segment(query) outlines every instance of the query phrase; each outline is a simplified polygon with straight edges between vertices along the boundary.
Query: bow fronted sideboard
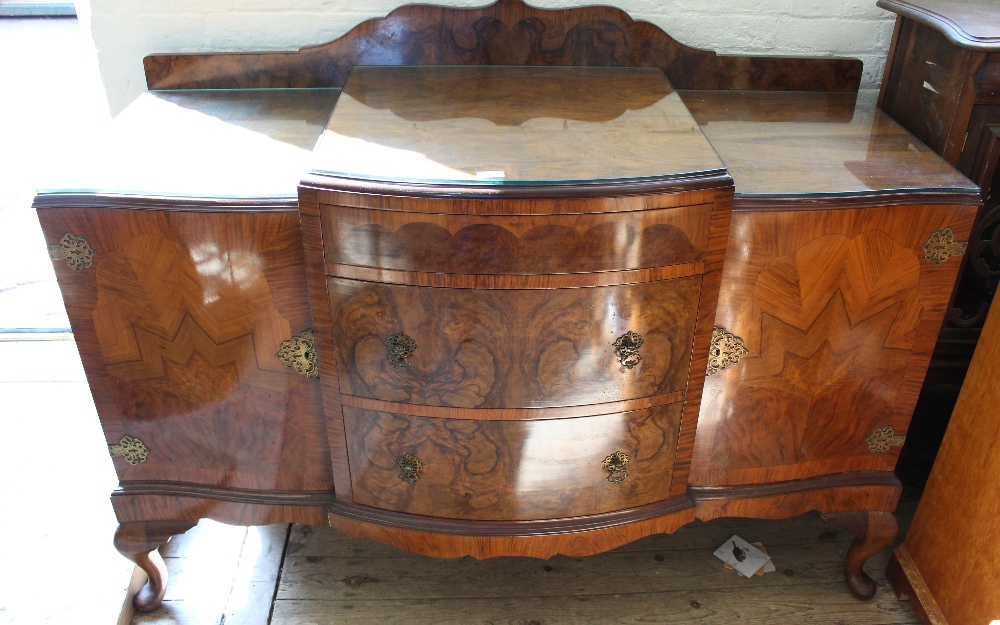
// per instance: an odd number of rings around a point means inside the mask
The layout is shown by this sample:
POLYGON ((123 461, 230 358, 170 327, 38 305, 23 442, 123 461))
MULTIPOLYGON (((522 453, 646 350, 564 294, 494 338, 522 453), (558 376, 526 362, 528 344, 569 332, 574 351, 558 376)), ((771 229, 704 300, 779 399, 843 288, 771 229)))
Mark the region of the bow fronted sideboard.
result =
POLYGON ((862 564, 894 539, 900 485, 892 473, 980 202, 977 187, 857 93, 861 64, 856 60, 723 56, 681 45, 658 28, 610 7, 545 10, 503 0, 477 9, 406 5, 325 45, 290 53, 152 56, 144 60, 150 89, 116 119, 107 140, 73 157, 34 198, 120 483, 111 498, 120 523, 114 545, 150 574, 135 606, 147 611, 160 605, 167 580, 156 547, 206 517, 233 524, 298 523, 325 525, 436 557, 590 555, 694 521, 727 516, 782 518, 817 510, 857 536, 844 561, 848 587, 861 599, 876 591, 862 564))

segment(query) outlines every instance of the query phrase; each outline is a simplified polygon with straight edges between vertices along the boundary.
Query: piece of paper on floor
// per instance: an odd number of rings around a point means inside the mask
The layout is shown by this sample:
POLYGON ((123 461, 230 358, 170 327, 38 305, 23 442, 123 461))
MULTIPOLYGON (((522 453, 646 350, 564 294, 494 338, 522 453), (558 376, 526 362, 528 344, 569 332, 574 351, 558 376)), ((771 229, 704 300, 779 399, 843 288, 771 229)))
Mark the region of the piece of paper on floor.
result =
POLYGON ((770 556, 738 536, 734 535, 715 551, 714 555, 746 577, 751 577, 770 561, 770 556))
MULTIPOLYGON (((776 570, 773 560, 769 559, 765 565, 754 574, 756 576, 762 575, 766 573, 775 572, 776 570)), ((766 547, 760 542, 752 542, 751 545, 759 549, 766 554, 768 553, 766 547)), ((725 562, 723 567, 730 570, 734 570, 732 566, 725 562)))

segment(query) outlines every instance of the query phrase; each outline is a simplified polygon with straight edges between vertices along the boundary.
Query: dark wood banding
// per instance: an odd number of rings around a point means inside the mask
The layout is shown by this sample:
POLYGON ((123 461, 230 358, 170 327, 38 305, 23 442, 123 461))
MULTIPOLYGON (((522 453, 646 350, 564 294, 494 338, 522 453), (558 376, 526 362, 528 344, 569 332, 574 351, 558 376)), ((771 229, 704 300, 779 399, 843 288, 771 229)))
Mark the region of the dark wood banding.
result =
POLYGON ((209 212, 282 212, 295 211, 298 205, 295 197, 255 198, 174 196, 145 195, 118 193, 81 193, 47 192, 38 194, 34 197, 33 208, 40 209, 65 208, 116 208, 140 210, 209 212))
POLYGON ((254 490, 221 486, 165 481, 125 481, 113 492, 112 496, 164 495, 169 496, 194 497, 211 500, 263 505, 304 506, 327 506, 332 500, 332 493, 328 491, 294 491, 254 490))
POLYGON ((367 410, 431 418, 487 420, 531 420, 572 418, 632 411, 670 404, 683 400, 684 391, 677 391, 668 394, 623 401, 567 407, 525 408, 505 408, 483 409, 428 406, 391 402, 347 395, 341 395, 343 405, 367 410))
POLYGON ((389 182, 350 178, 313 172, 303 178, 303 185, 321 190, 332 189, 338 192, 371 195, 470 200, 545 200, 602 198, 610 196, 640 195, 678 193, 731 186, 732 180, 724 168, 692 174, 672 176, 629 179, 618 181, 604 181, 558 184, 535 184, 513 185, 489 184, 423 184, 403 182, 389 182))
POLYGON ((625 271, 610 271, 591 273, 556 274, 542 275, 497 275, 430 273, 399 271, 342 265, 327 267, 330 277, 365 282, 410 286, 468 289, 523 290, 540 290, 628 285, 684 278, 700 275, 704 270, 704 263, 700 261, 655 268, 625 271))
POLYGON ((861 193, 778 195, 736 194, 734 198, 733 211, 752 211, 756 212, 775 211, 803 211, 812 210, 819 211, 866 208, 880 206, 905 206, 919 204, 974 206, 982 206, 982 199, 978 191, 971 189, 965 192, 947 191, 935 192, 890 191, 861 193))
POLYGON ((576 518, 537 520, 502 521, 476 521, 420 516, 375 508, 337 500, 329 508, 332 523, 337 527, 336 518, 342 518, 394 528, 447 535, 491 536, 521 538, 532 538, 604 530, 655 519, 693 509, 693 502, 685 496, 634 508, 576 518))
POLYGON ((531 7, 520 0, 501 0, 491 5, 469 9, 429 5, 410 5, 397 8, 384 18, 365 21, 335 41, 292 53, 153 55, 143 59, 148 89, 341 87, 354 65, 550 65, 659 67, 677 88, 700 89, 768 89, 828 91, 858 91, 863 65, 856 59, 728 56, 685 46, 651 23, 633 20, 626 12, 606 5, 554 10, 531 7))
POLYGON ((711 486, 689 486, 687 490, 689 496, 697 502, 717 500, 747 499, 804 493, 837 488, 863 486, 881 486, 898 488, 902 485, 893 473, 882 471, 856 471, 764 484, 711 486))

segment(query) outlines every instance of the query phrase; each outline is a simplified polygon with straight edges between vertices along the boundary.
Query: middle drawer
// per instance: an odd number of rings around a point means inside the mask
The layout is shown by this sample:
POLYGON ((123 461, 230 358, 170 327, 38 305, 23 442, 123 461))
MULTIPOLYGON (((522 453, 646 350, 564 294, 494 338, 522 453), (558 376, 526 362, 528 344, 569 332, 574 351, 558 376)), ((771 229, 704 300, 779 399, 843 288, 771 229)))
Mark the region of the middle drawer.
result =
POLYGON ((522 290, 481 290, 404 286, 328 278, 340 388, 344 394, 396 402, 468 408, 531 408, 586 405, 655 396, 685 390, 701 285, 700 275, 672 280, 602 287, 522 290))

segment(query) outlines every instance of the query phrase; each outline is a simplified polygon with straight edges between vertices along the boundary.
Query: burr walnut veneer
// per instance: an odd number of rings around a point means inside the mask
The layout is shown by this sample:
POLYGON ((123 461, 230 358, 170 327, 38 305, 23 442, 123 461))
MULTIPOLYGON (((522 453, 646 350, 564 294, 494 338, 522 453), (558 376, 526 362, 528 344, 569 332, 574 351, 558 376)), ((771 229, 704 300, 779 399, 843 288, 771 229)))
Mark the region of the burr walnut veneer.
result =
POLYGON ((120 482, 111 499, 121 524, 114 544, 151 575, 136 607, 154 609, 167 583, 155 547, 205 517, 238 524, 320 523, 438 557, 599 553, 649 534, 720 516, 787 517, 817 509, 858 536, 844 561, 848 587, 860 598, 875 592, 861 565, 896 536, 894 509, 901 488, 892 473, 978 206, 978 189, 873 106, 856 98, 859 61, 724 56, 681 46, 662 31, 606 6, 551 11, 505 0, 475 10, 412 5, 362 25, 336 42, 290 54, 157 56, 145 59, 150 88, 114 122, 110 137, 40 190, 35 201, 120 482))

